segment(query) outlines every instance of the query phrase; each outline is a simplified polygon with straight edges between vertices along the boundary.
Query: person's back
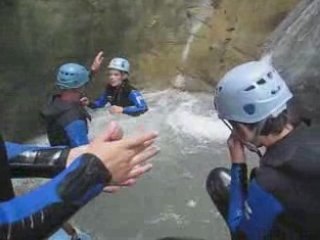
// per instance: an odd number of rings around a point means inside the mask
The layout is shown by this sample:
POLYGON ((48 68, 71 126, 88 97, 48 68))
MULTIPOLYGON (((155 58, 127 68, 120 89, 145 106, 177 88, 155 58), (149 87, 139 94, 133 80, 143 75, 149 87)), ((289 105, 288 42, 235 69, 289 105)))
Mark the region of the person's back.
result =
POLYGON ((245 63, 236 67, 227 73, 218 83, 214 101, 214 105, 219 117, 231 131, 228 141, 230 160, 232 164, 230 170, 221 168, 212 170, 207 180, 207 189, 211 198, 226 220, 234 238, 255 240, 266 239, 303 239, 307 240, 320 239, 320 230, 317 226, 317 220, 320 213, 320 193, 318 189, 320 182, 320 128, 316 126, 307 126, 292 107, 292 102, 293 95, 283 79, 267 58, 262 60, 245 63), (246 148, 257 153, 260 159, 260 166, 256 168, 248 182, 246 148), (265 155, 260 152, 261 146, 266 149, 265 155))
POLYGON ((72 146, 73 144, 71 140, 67 131, 68 127, 71 124, 76 121, 81 121, 85 123, 90 119, 90 115, 86 111, 79 103, 73 102, 62 101, 59 95, 54 95, 49 99, 48 103, 44 108, 41 113, 41 115, 45 121, 48 138, 51 146, 61 146, 59 145, 72 146))
POLYGON ((292 230, 296 230, 295 235, 302 238, 313 239, 320 239, 320 229, 318 226, 318 221, 320 214, 320 145, 320 126, 307 126, 303 124, 294 130, 285 138, 270 147, 260 161, 260 166, 257 170, 255 179, 265 190, 272 193, 281 203, 285 207, 284 211, 279 218, 280 225, 287 225, 292 230))
POLYGON ((85 86, 90 81, 90 73, 84 66, 73 63, 69 63, 61 66, 58 71, 56 85, 58 89, 58 93, 52 96, 47 104, 41 112, 41 116, 45 120, 48 138, 51 146, 65 145, 71 147, 75 147, 88 144, 88 125, 87 121, 90 120, 90 116, 82 106, 81 99, 84 94, 85 86))

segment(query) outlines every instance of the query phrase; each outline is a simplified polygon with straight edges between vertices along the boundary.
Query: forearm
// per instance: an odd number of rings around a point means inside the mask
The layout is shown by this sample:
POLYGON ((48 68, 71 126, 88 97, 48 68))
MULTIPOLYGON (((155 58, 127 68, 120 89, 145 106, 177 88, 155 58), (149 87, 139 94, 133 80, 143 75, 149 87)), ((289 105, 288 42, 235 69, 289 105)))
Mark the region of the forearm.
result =
POLYGON ((239 164, 234 164, 236 163, 232 164, 231 172, 231 176, 230 195, 229 205, 228 224, 231 231, 231 232, 235 233, 237 230, 239 226, 244 215, 244 206, 247 194, 247 166, 245 163, 239 164))
POLYGON ((60 148, 47 148, 35 150, 31 150, 25 151, 11 158, 9 163, 12 177, 15 178, 30 177, 35 178, 33 177, 51 178, 55 176, 65 169, 70 150, 71 149, 62 147, 60 148))
POLYGON ((89 103, 88 107, 92 109, 95 109, 104 107, 108 102, 107 97, 107 93, 103 93, 99 98, 94 101, 89 103))
POLYGON ((139 106, 129 106, 131 107, 126 107, 123 109, 123 113, 125 114, 134 116, 145 112, 147 111, 147 108, 139 106))
POLYGON ((60 227, 62 223, 69 219, 74 213, 88 202, 99 194, 111 179, 111 176, 99 159, 92 155, 87 154, 78 159, 68 168, 62 172, 51 181, 39 188, 27 194, 4 203, 0 204, 0 231, 1 235, 0 239, 44 239, 60 227))

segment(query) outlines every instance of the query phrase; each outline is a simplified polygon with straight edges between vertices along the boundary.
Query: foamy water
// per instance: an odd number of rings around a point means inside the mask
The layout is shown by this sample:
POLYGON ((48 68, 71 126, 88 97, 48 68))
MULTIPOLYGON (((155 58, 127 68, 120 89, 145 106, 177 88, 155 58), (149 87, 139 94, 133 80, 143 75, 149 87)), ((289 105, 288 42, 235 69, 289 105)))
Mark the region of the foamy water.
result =
MULTIPOLYGON (((97 239, 128 240, 128 239, 139 240, 157 239, 167 236, 186 236, 207 239, 228 239, 228 234, 225 225, 206 193, 204 183, 207 175, 212 168, 220 166, 228 166, 227 154, 224 142, 227 138, 229 131, 218 119, 212 108, 212 96, 208 94, 194 94, 172 90, 144 93, 150 108, 148 112, 140 117, 118 116, 113 116, 108 113, 107 108, 92 112, 93 120, 90 124, 90 137, 100 134, 111 119, 118 121, 127 135, 146 130, 157 130, 160 134, 157 144, 161 149, 161 153, 154 159, 154 169, 140 180, 137 186, 114 195, 102 194, 77 214, 73 220, 80 228, 90 233, 97 239)), ((45 143, 45 136, 32 140, 38 143, 45 143)))

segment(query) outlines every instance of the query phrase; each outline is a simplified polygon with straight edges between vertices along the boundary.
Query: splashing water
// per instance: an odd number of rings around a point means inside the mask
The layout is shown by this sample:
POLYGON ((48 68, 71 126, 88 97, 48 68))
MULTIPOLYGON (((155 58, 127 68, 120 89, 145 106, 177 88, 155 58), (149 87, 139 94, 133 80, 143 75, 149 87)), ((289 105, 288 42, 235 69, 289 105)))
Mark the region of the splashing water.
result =
MULTIPOLYGON (((139 117, 119 116, 111 116, 104 108, 93 113, 93 120, 90 126, 90 137, 100 134, 110 120, 117 120, 124 129, 125 133, 131 135, 143 130, 157 130, 160 134, 160 138, 157 143, 161 149, 160 153, 154 160, 154 169, 140 180, 136 186, 114 195, 102 194, 77 214, 73 220, 79 228, 91 234, 96 239, 126 240, 130 239, 141 240, 157 239, 168 236, 185 236, 208 239, 212 239, 214 235, 219 239, 228 239, 228 234, 224 223, 205 192, 204 183, 211 168, 228 165, 226 150, 224 144, 229 132, 218 119, 212 108, 212 96, 204 93, 193 94, 171 90, 164 91, 144 93, 150 109, 147 113, 139 117)), ((45 137, 40 137, 34 141, 43 143, 45 137)))

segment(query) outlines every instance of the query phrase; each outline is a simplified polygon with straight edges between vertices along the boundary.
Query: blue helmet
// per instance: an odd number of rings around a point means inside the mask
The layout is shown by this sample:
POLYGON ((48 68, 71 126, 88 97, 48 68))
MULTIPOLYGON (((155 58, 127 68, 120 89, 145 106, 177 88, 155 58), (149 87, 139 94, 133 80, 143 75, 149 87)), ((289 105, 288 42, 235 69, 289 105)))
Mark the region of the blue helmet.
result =
POLYGON ((214 101, 217 112, 220 119, 230 120, 245 123, 254 123, 259 122, 269 117, 276 117, 287 108, 287 103, 293 96, 285 82, 274 67, 272 65, 270 59, 263 59, 259 61, 249 62, 236 67, 227 73, 218 84, 214 101))
POLYGON ((79 88, 83 86, 89 82, 89 72, 84 66, 74 63, 68 63, 61 66, 60 67, 58 71, 57 77, 56 84, 60 89, 74 89, 79 88))

